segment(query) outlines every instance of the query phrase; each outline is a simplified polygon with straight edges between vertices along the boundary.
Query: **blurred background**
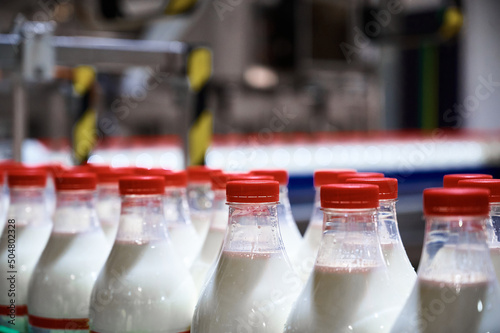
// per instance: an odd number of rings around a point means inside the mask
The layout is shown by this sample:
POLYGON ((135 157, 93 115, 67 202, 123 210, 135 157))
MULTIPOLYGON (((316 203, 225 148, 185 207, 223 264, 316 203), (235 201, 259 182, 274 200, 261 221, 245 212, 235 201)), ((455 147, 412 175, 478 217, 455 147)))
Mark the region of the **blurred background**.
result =
POLYGON ((230 170, 246 170, 254 168, 284 168, 290 171, 290 196, 295 217, 303 231, 311 213, 313 195, 312 174, 316 168, 354 168, 360 171, 378 171, 399 179, 400 195, 398 210, 402 237, 412 262, 417 262, 422 241, 421 194, 424 187, 441 186, 445 172, 479 172, 500 175, 500 42, 498 38, 500 1, 494 0, 92 0, 6 0, 0 6, 0 159, 16 159, 30 164, 57 161, 65 164, 106 163, 116 166, 160 167, 179 170, 192 163, 230 170))

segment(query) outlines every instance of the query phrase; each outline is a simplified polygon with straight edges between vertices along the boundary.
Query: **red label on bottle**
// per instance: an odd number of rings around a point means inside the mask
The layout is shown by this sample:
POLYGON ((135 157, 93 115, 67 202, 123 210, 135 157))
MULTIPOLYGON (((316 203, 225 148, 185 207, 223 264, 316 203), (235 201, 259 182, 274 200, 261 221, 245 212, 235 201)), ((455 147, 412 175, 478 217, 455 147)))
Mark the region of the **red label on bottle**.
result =
POLYGON ((17 316, 23 316, 27 315, 28 311, 26 305, 16 305, 14 304, 10 306, 2 305, 0 305, 0 315, 3 316, 8 316, 12 314, 14 314, 17 316))
POLYGON ((29 315, 29 324, 35 327, 47 329, 72 330, 89 330, 89 318, 73 318, 71 319, 47 318, 29 315))

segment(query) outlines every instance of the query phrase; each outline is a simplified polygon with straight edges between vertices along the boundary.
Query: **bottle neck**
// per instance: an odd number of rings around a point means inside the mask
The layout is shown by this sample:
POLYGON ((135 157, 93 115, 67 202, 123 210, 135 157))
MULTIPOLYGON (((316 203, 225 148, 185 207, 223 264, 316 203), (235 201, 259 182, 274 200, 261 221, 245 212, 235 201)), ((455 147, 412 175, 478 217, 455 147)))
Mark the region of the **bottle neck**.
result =
POLYGON ((279 228, 277 214, 277 203, 244 204, 229 203, 229 222, 223 247, 223 251, 240 252, 245 252, 255 254, 266 254, 282 252, 284 247, 282 241, 279 228))
POLYGON ((45 188, 37 187, 11 187, 9 194, 9 206, 7 216, 8 219, 14 219, 17 226, 24 226, 47 225, 51 223, 48 215, 45 194, 46 196, 45 188))
POLYGON ((213 192, 211 188, 211 183, 209 182, 207 183, 192 183, 188 184, 187 189, 188 202, 190 209, 196 212, 207 212, 211 210, 213 199, 213 192))
POLYGON ((279 204, 282 205, 287 209, 291 207, 288 194, 288 187, 285 185, 280 185, 279 198, 279 204))
POLYGON ((163 200, 164 204, 163 208, 165 218, 168 224, 185 224, 189 223, 189 210, 186 193, 186 189, 181 187, 166 187, 164 196, 163 200))
POLYGON ((384 263, 377 231, 377 209, 324 209, 324 233, 318 254, 316 265, 321 266, 333 267, 337 269, 370 269, 384 267, 384 263))
POLYGON ((218 189, 213 191, 214 195, 214 197, 212 207, 213 210, 227 210, 226 199, 226 191, 224 190, 218 189))
POLYGON ((486 240, 486 217, 476 216, 469 217, 449 216, 444 217, 438 216, 432 216, 426 218, 426 231, 424 239, 424 245, 418 271, 418 275, 421 279, 459 284, 486 281, 494 278, 492 264, 486 240))
POLYGON ((97 198, 96 207, 98 216, 102 225, 116 225, 118 221, 120 213, 120 209, 121 201, 118 184, 103 184, 98 186, 97 191, 97 198))
POLYGON ((380 240, 382 244, 393 244, 401 242, 398 226, 396 210, 396 199, 390 200, 380 200, 380 205, 378 211, 378 229, 380 240))
POLYGON ((121 242, 134 243, 139 245, 146 244, 151 241, 167 241, 166 223, 163 212, 163 201, 161 195, 128 195, 122 197, 121 213, 120 218, 120 222, 115 242, 121 242))
POLYGON ((95 206, 95 202, 96 192, 87 190, 77 190, 75 191, 59 191, 56 195, 56 209, 54 215, 54 225, 53 232, 60 233, 80 233, 99 230, 100 227, 95 206))

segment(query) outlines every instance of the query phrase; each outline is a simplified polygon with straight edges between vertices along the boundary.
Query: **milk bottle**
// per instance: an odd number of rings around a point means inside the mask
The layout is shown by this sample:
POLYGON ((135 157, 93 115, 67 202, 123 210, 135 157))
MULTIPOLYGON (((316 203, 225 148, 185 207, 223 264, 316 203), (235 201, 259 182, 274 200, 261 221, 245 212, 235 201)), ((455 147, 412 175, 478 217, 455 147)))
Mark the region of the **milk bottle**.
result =
POLYGON ((191 166, 186 169, 188 178, 187 193, 189 207, 191 220, 199 236, 200 242, 204 241, 209 229, 210 219, 213 197, 213 193, 211 189, 211 184, 210 173, 216 170, 201 166, 191 166))
POLYGON ((226 228, 228 224, 229 209, 226 203, 226 185, 230 175, 220 172, 213 172, 211 175, 212 185, 212 189, 214 196, 210 221, 210 227, 202 247, 196 259, 191 267, 190 271, 198 291, 201 291, 211 266, 215 263, 220 252, 226 232, 226 228))
POLYGON ((443 177, 443 187, 447 188, 454 187, 458 187, 458 183, 460 180, 475 179, 493 179, 492 175, 484 174, 448 174, 443 177))
POLYGON ((281 232, 286 251, 291 261, 294 262, 296 254, 302 242, 302 237, 292 214, 291 207, 288 195, 288 181, 289 179, 287 170, 253 170, 251 174, 260 175, 266 175, 273 176, 275 180, 280 183, 280 200, 277 208, 278 212, 278 218, 281 232))
POLYGON ((75 332, 88 332, 90 294, 96 278, 106 259, 110 246, 100 226, 95 208, 95 200, 96 178, 93 173, 75 173, 67 172, 55 178, 56 197, 56 207, 54 215, 54 226, 48 242, 37 264, 30 281, 28 301, 29 322, 30 332, 64 332, 68 330, 75 332))
POLYGON ((45 198, 45 190, 47 174, 45 170, 30 170, 21 167, 8 172, 7 180, 10 191, 10 203, 8 209, 6 223, 0 241, 0 270, 2 274, 0 281, 0 326, 9 328, 21 332, 28 332, 28 325, 27 308, 28 302, 28 286, 31 275, 49 237, 52 223, 48 213, 45 198))
POLYGON ((164 172, 163 176, 165 180, 164 213, 166 219, 169 235, 174 247, 188 269, 192 264, 199 252, 202 242, 199 235, 191 221, 188 206, 186 192, 187 178, 185 170, 176 172, 164 172))
POLYGON ((401 308, 398 292, 393 289, 393 284, 384 261, 377 231, 378 186, 363 184, 336 184, 321 186, 321 204, 324 211, 325 230, 314 268, 306 285, 289 315, 284 332, 301 332, 315 333, 338 332, 388 332, 401 308))
POLYGON ((229 181, 226 188, 229 207, 229 222, 222 250, 212 275, 204 287, 195 310, 191 332, 196 333, 245 332, 261 333, 282 332, 285 321, 292 304, 301 288, 301 282, 295 274, 285 253, 277 219, 277 203, 279 199, 279 183, 275 181, 241 180, 239 181, 229 181))
POLYGON ((490 206, 490 218, 487 222, 487 240, 490 251, 490 254, 498 281, 500 281, 500 180, 496 179, 470 179, 468 180, 460 180, 458 183, 459 187, 487 188, 490 192, 489 198, 490 206))
POLYGON ((488 202, 488 190, 475 188, 435 188, 424 190, 424 213, 426 217, 426 230, 423 249, 416 284, 391 332, 396 333, 433 333, 437 332, 470 333, 500 332, 499 306, 500 294, 486 240, 485 226, 489 211, 488 202))
POLYGON ((195 286, 185 266, 170 242, 163 210, 163 196, 165 189, 165 181, 163 177, 155 176, 128 176, 120 179, 119 183, 122 200, 120 223, 112 250, 93 288, 90 309, 90 328, 92 332, 103 333, 141 332, 168 333, 189 332, 196 296, 195 286))
POLYGON ((416 279, 416 273, 410 262, 403 246, 399 231, 396 210, 396 204, 398 193, 398 183, 396 178, 352 178, 346 180, 346 183, 356 183, 377 185, 379 189, 378 230, 383 256, 389 272, 389 276, 393 283, 393 287, 400 296, 402 306, 410 294, 416 279))
POLYGON ((118 186, 119 178, 129 175, 129 172, 125 171, 106 169, 96 170, 97 182, 97 195, 96 208, 101 227, 106 237, 109 244, 112 245, 118 228, 121 202, 118 186))
POLYGON ((303 281, 307 280, 314 265, 315 260, 321 241, 323 229, 323 214, 320 209, 321 208, 320 199, 320 187, 323 185, 337 183, 339 174, 346 173, 352 173, 356 170, 348 169, 339 169, 335 170, 316 170, 314 174, 314 185, 316 190, 312 214, 301 245, 293 262, 295 269, 300 277, 303 281))

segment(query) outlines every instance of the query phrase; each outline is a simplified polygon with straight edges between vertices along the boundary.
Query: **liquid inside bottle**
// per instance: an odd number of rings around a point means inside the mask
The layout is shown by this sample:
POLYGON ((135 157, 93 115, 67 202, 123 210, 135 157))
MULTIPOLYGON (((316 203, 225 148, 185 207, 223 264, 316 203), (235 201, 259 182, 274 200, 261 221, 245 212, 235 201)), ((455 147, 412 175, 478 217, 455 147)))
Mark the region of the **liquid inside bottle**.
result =
POLYGON ((90 309, 91 331, 101 333, 127 332, 174 333, 189 332, 193 311, 196 301, 196 290, 188 271, 169 240, 166 221, 164 215, 162 198, 165 187, 164 177, 144 176, 132 176, 120 179, 120 191, 123 196, 119 226, 114 245, 93 289, 90 309))
POLYGON ((324 209, 325 229, 315 265, 307 283, 289 315, 284 332, 388 332, 401 308, 398 304, 400 295, 392 289, 392 284, 383 257, 377 230, 378 187, 374 185, 356 184, 341 184, 337 185, 326 185, 321 188, 322 204, 324 209))
POLYGON ((45 197, 46 193, 45 189, 47 176, 45 171, 39 170, 30 170, 22 168, 8 172, 7 179, 10 195, 9 205, 4 229, 0 239, 0 268, 3 273, 0 282, 0 326, 22 332, 28 332, 28 318, 27 314, 28 296, 28 284, 36 264, 46 245, 50 235, 52 224, 47 208, 45 197))
POLYGON ((438 188, 424 190, 424 213, 426 217, 426 230, 422 255, 418 271, 418 278, 416 284, 391 332, 413 332, 422 333, 441 332, 472 333, 500 331, 500 322, 498 318, 500 297, 498 283, 495 278, 487 244, 485 229, 488 211, 488 191, 481 189, 438 188))
POLYGON ((67 173, 55 178, 56 192, 56 208, 54 214, 54 225, 48 242, 37 264, 30 281, 28 302, 30 331, 39 333, 48 332, 65 332, 65 327, 70 327, 75 332, 88 332, 89 326, 89 304, 91 291, 98 274, 103 265, 110 250, 110 246, 100 226, 95 207, 95 200, 96 178, 94 174, 88 173, 77 174, 67 173))
POLYGON ((230 181, 227 185, 227 200, 229 204, 229 224, 221 253, 214 270, 202 292, 195 311, 191 333, 247 332, 281 332, 292 304, 301 288, 301 283, 291 267, 284 249, 277 220, 277 202, 279 198, 279 183, 272 181, 230 181))

